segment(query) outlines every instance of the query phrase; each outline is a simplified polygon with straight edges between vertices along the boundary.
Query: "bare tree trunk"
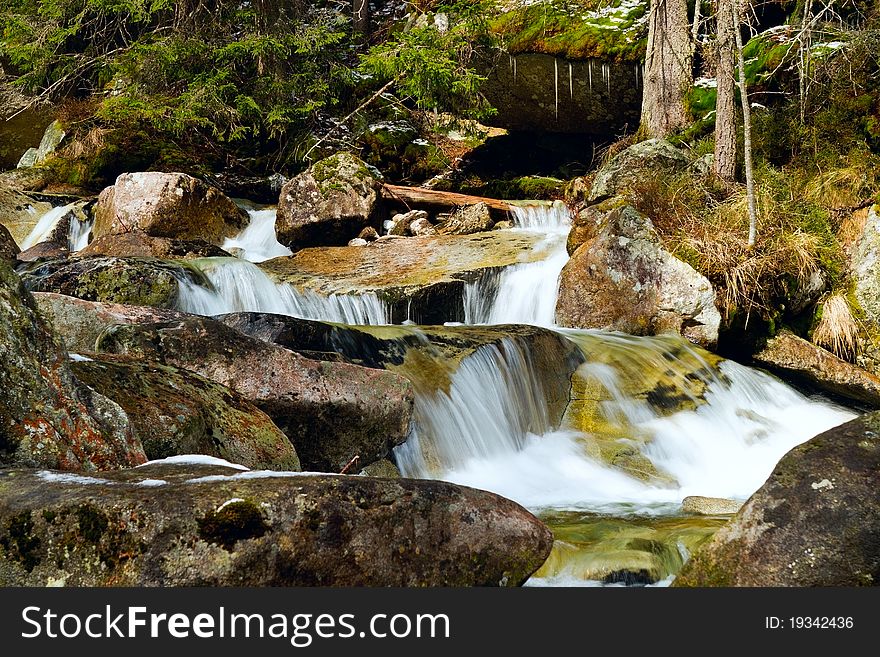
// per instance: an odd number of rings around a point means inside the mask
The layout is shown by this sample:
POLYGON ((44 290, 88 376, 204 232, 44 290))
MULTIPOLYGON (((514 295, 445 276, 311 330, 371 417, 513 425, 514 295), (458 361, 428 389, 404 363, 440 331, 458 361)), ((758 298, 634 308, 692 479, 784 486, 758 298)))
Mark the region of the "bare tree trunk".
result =
POLYGON ((734 61, 736 57, 734 31, 737 27, 733 4, 736 0, 718 0, 716 11, 716 49, 717 57, 716 76, 717 90, 715 132, 714 171, 718 177, 727 181, 733 181, 736 173, 736 155, 737 143, 735 97, 734 61))
POLYGON ((369 0, 352 0, 353 22, 353 28, 355 33, 360 35, 363 41, 368 41, 371 33, 371 16, 369 0))
POLYGON ((644 130, 652 137, 664 137, 688 124, 690 119, 685 99, 692 82, 692 50, 686 0, 651 0, 641 121, 644 130))
POLYGON ((695 53, 699 42, 699 30, 701 22, 701 0, 695 0, 695 7, 693 21, 691 31, 692 49, 692 53, 695 53))
POLYGON ((744 147, 744 160, 747 191, 748 208, 750 221, 748 243, 749 247, 754 247, 756 240, 756 228, 757 216, 756 197, 754 183, 752 155, 750 104, 748 98, 741 31, 741 0, 735 0, 736 4, 734 8, 735 21, 734 32, 738 60, 740 93, 743 115, 744 147))
POLYGON ((798 64, 799 84, 799 99, 800 121, 801 125, 804 125, 809 87, 810 63, 811 35, 812 0, 806 0, 803 12, 801 32, 798 37, 799 42, 799 60, 798 64))

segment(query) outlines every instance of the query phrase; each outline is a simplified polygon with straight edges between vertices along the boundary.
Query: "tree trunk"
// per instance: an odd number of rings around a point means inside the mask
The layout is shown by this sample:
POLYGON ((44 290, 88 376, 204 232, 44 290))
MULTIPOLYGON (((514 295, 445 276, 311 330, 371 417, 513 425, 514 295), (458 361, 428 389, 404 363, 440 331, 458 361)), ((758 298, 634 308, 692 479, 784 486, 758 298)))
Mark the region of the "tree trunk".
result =
POLYGON ((734 8, 734 15, 735 19, 734 32, 738 61, 740 94, 743 113, 744 150, 744 160, 747 190, 747 198, 750 223, 749 229, 748 246, 753 247, 756 242, 757 207, 753 173, 751 134, 751 125, 750 104, 748 98, 741 31, 741 0, 733 0, 737 3, 734 8))
POLYGON ((641 121, 643 128, 650 137, 664 137, 688 124, 690 119, 686 103, 686 96, 692 82, 692 50, 686 0, 651 0, 641 121))
POLYGON ((715 174, 720 178, 727 181, 733 181, 736 173, 736 154, 737 140, 736 125, 734 63, 736 57, 734 30, 739 27, 736 23, 733 5, 735 0, 718 0, 716 12, 717 58, 716 76, 717 88, 715 135, 714 168, 715 174))
POLYGON ((449 210, 459 207, 484 203, 491 209, 505 212, 510 211, 511 205, 507 201, 501 200, 417 187, 410 187, 387 184, 382 187, 382 195, 385 200, 399 203, 407 206, 422 207, 444 210, 449 210))
POLYGON ((371 33, 371 16, 369 0, 352 0, 353 20, 353 29, 355 33, 359 35, 364 42, 368 41, 371 33))

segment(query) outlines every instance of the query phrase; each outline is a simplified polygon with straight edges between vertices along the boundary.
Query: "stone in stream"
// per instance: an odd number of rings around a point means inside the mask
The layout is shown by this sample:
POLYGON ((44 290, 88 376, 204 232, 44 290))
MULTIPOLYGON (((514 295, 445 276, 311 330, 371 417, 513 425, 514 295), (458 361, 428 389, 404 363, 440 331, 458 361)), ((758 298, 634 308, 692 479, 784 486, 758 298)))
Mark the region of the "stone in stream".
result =
POLYGON ((875 407, 880 407, 880 378, 787 331, 782 331, 776 336, 768 340, 764 348, 753 357, 756 363, 783 375, 823 391, 875 407))
POLYGON ((294 448, 286 437, 262 411, 233 391, 191 372, 166 365, 140 363, 107 354, 90 354, 70 364, 77 379, 120 405, 128 416, 148 458, 152 460, 180 455, 195 454, 213 456, 254 469, 286 470, 300 470, 300 463, 294 448))
POLYGON ((389 233, 392 235, 404 236, 413 234, 410 229, 411 225, 415 222, 421 220, 427 221, 428 217, 428 213, 423 210, 413 210, 408 212, 394 215, 391 219, 393 225, 389 233))
POLYGON ((20 252, 20 249, 9 231, 4 225, 0 224, 0 260, 14 261, 20 252))
POLYGON ((688 513, 693 513, 699 515, 728 515, 737 513, 744 504, 740 501, 722 498, 698 496, 688 496, 683 499, 682 504, 682 510, 688 513))
POLYGON ((381 182, 362 160, 348 152, 341 152, 316 163, 307 170, 288 181, 283 187, 279 198, 276 225, 278 241, 294 250, 317 246, 337 246, 345 244, 367 226, 378 228, 380 224, 378 211, 381 200, 380 194, 381 182))
POLYGON ((684 171, 690 164, 690 160, 684 152, 663 139, 650 139, 633 145, 619 153, 599 169, 595 176, 589 195, 589 201, 598 201, 613 196, 630 184, 648 175, 655 174, 659 171, 684 171))
POLYGON ((122 408, 97 392, 79 383, 71 370, 67 352, 37 309, 33 300, 6 261, 0 261, 0 391, 0 465, 22 465, 73 470, 93 470, 133 466, 144 462, 146 458, 129 420, 122 408))
POLYGON ((86 300, 173 309, 178 304, 181 281, 205 286, 209 285, 201 272, 180 262, 168 261, 152 258, 127 258, 103 256, 37 261, 18 270, 26 287, 33 292, 54 292, 86 300))
POLYGON ((17 259, 20 262, 34 262, 39 260, 58 259, 66 259, 70 254, 66 244, 60 244, 55 242, 43 241, 25 250, 18 254, 17 259))
POLYGON ((82 256, 100 255, 118 257, 150 257, 164 259, 195 259, 209 257, 230 257, 230 254, 219 247, 200 239, 190 240, 183 240, 158 237, 153 237, 142 231, 136 230, 130 232, 107 235, 95 239, 78 254, 82 256))
POLYGON ((688 561, 675 581, 674 586, 876 586, 880 578, 880 497, 877 493, 880 468, 880 412, 858 418, 821 434, 788 452, 779 462, 766 482, 724 527, 688 561))
POLYGON ((174 464, 158 462, 144 467, 90 477, 35 470, 0 470, 0 586, 44 586, 52 583, 73 586, 514 586, 525 581, 545 560, 551 548, 552 534, 538 519, 514 502, 487 492, 437 481, 397 480, 352 476, 252 473, 218 465, 174 464))
POLYGON ((258 265, 273 280, 290 284, 299 289, 312 291, 321 295, 374 293, 390 307, 392 321, 398 323, 407 319, 426 325, 464 320, 464 293, 466 284, 508 266, 540 259, 543 255, 532 250, 542 236, 533 234, 505 232, 490 232, 465 236, 399 237, 385 236, 367 247, 336 247, 304 249, 291 256, 276 258, 258 265))
POLYGON ((689 265, 677 259, 663 248, 651 221, 627 205, 610 211, 605 217, 594 238, 583 243, 575 252, 561 272, 556 320, 561 326, 603 329, 641 335, 675 332, 704 347, 713 348, 717 343, 721 317, 715 305, 715 294, 710 282, 689 265))
POLYGON ((357 455, 360 468, 386 457, 393 447, 404 442, 408 435, 413 403, 412 387, 406 379, 393 373, 344 363, 311 360, 287 349, 250 337, 215 320, 193 316, 165 323, 110 326, 97 341, 98 350, 163 363, 190 370, 234 390, 266 412, 292 442, 305 469, 338 473, 357 455))
POLYGON ((491 216, 489 206, 482 202, 456 209, 449 217, 438 223, 435 227, 437 233, 443 235, 467 235, 491 230, 495 222, 491 216))
POLYGON ((238 234, 249 222, 248 214, 216 188, 183 173, 139 172, 119 175, 114 185, 101 192, 95 210, 94 238, 140 230, 153 237, 188 240, 203 240, 215 244, 221 244, 223 239, 238 234))

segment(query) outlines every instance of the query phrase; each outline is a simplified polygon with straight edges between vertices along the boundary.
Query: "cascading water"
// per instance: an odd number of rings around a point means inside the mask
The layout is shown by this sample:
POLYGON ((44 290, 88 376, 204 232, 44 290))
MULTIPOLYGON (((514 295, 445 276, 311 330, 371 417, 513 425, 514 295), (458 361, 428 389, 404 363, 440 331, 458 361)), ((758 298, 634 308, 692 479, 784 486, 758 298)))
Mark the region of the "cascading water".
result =
POLYGON ((247 209, 250 219, 250 223, 239 235, 225 240, 222 247, 225 251, 232 253, 245 260, 256 263, 262 262, 277 257, 292 255, 291 250, 278 242, 275 227, 277 211, 273 209, 247 209))
POLYGON ((21 248, 25 250, 50 239, 63 219, 69 218, 69 225, 67 239, 67 247, 70 252, 75 252, 87 247, 94 221, 93 217, 83 221, 73 212, 75 204, 53 207, 43 215, 22 243, 21 248))
POLYGON ((537 261, 508 267, 499 272, 489 272, 465 286, 465 324, 497 324, 514 323, 550 326, 554 324, 559 275, 569 258, 566 248, 566 240, 571 220, 569 210, 561 201, 552 204, 512 206, 512 213, 515 229, 543 233, 545 238, 534 247, 545 256, 537 261))
POLYGON ((68 237, 68 248, 70 252, 77 252, 88 246, 92 230, 94 226, 94 217, 89 217, 86 221, 82 221, 75 216, 71 218, 68 237))
POLYGON ((287 315, 307 319, 330 321, 356 325, 389 323, 390 309, 373 293, 350 295, 333 294, 326 296, 307 290, 299 290, 290 285, 275 283, 255 264, 236 258, 209 258, 192 261, 192 266, 201 271, 210 283, 210 288, 185 280, 180 281, 178 309, 186 312, 210 316, 235 312, 261 312, 287 315))

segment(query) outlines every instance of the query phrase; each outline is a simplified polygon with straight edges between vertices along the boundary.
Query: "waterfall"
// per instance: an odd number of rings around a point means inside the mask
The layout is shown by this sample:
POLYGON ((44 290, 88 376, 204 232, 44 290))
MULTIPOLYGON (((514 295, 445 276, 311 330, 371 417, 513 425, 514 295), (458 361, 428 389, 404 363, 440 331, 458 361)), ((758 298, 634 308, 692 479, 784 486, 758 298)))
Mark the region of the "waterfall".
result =
POLYGON ((527 350, 483 348, 463 360, 447 391, 417 392, 414 436, 394 453, 405 476, 434 477, 495 492, 533 509, 583 509, 656 514, 676 506, 690 494, 744 499, 762 484, 783 454, 800 443, 855 416, 852 412, 803 396, 770 375, 724 360, 704 374, 707 391, 701 405, 669 414, 642 399, 630 399, 621 394, 626 379, 637 379, 654 366, 692 376, 702 357, 699 351, 677 336, 643 338, 593 331, 567 331, 563 333, 580 346, 588 362, 583 366, 608 393, 602 411, 621 427, 620 442, 640 446, 641 453, 672 479, 666 486, 642 481, 591 456, 583 441, 590 436, 568 426, 550 428, 527 350), (527 424, 527 414, 533 414, 537 421, 527 424), (636 436, 645 437, 642 444, 631 439, 636 436))
POLYGON ((90 217, 85 221, 80 220, 77 216, 72 216, 70 222, 68 237, 68 248, 70 252, 77 252, 88 246, 92 230, 94 226, 94 218, 90 217))
POLYGON ((85 221, 80 220, 73 211, 75 207, 75 202, 62 206, 54 207, 41 216, 37 223, 22 243, 21 249, 26 250, 38 244, 51 239, 62 220, 69 219, 69 224, 66 248, 72 253, 87 247, 94 221, 91 216, 85 221))
POLYGON ((248 209, 250 221, 243 231, 233 238, 227 238, 221 246, 224 250, 248 261, 257 263, 277 257, 292 255, 291 250, 278 242, 275 227, 277 213, 276 209, 248 209))
POLYGON ((569 258, 566 248, 566 239, 571 219, 567 207, 561 202, 543 205, 513 206, 512 211, 514 224, 517 230, 526 230, 546 233, 545 238, 536 244, 534 249, 545 257, 537 261, 510 266, 500 271, 489 271, 465 286, 464 298, 465 324, 495 324, 514 323, 550 326, 554 325, 559 276, 569 258))
POLYGON ((208 258, 192 261, 192 266, 201 271, 211 284, 209 288, 184 280, 180 281, 178 309, 187 312, 209 316, 235 312, 261 312, 288 315, 300 318, 344 323, 353 325, 386 324, 390 322, 390 309, 374 292, 354 295, 337 294, 325 295, 309 290, 300 290, 291 285, 274 282, 255 264, 236 258, 208 258))

